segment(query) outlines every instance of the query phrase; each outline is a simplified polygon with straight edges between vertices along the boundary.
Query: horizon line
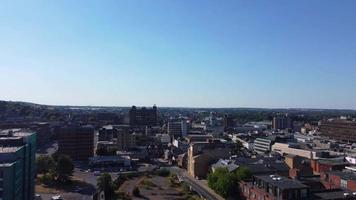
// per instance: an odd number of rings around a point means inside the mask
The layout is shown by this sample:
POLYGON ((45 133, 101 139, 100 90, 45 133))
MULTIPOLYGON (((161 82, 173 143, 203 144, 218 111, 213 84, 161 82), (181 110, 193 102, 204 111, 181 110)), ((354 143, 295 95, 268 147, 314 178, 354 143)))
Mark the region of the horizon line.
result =
POLYGON ((90 107, 111 108, 129 108, 133 106, 140 107, 144 107, 149 108, 147 107, 152 107, 155 105, 159 108, 173 108, 180 109, 178 108, 189 109, 254 109, 275 110, 333 110, 348 111, 352 111, 356 112, 356 109, 346 108, 320 108, 300 107, 249 107, 206 107, 186 106, 157 106, 157 104, 153 104, 152 106, 144 106, 140 105, 138 106, 134 105, 126 106, 121 106, 115 105, 117 106, 111 105, 113 106, 103 105, 80 105, 60 104, 48 104, 38 103, 26 101, 6 100, 0 100, 1 101, 8 102, 21 103, 25 103, 37 105, 42 106, 65 107, 90 107))

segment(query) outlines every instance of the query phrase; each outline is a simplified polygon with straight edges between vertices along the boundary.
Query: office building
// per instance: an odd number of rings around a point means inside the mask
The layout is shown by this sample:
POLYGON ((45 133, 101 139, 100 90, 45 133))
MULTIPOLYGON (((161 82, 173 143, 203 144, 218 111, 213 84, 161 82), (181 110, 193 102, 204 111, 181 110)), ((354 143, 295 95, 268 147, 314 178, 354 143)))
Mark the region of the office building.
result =
POLYGON ((94 154, 94 130, 92 126, 67 126, 69 127, 64 127, 59 129, 58 134, 58 153, 60 154, 64 154, 69 156, 74 160, 88 160, 88 158, 93 156, 94 154))
POLYGON ((117 129, 117 146, 119 151, 125 151, 136 146, 136 136, 134 133, 130 133, 130 131, 129 127, 125 127, 121 126, 121 127, 117 129))
POLYGON ((224 128, 230 128, 235 126, 234 120, 231 115, 226 114, 224 117, 224 128))
POLYGON ((11 130, 0 131, 0 199, 5 200, 32 200, 34 196, 35 192, 35 183, 36 167, 35 163, 36 145, 36 133, 26 131, 19 129, 11 129, 11 130))
POLYGON ((113 139, 117 137, 117 129, 113 127, 115 126, 110 125, 104 126, 103 127, 99 129, 98 134, 98 141, 112 141, 113 139))
POLYGON ((257 138, 254 142, 254 151, 259 154, 263 154, 268 153, 272 150, 271 149, 272 144, 273 144, 271 139, 265 138, 257 138))
POLYGON ((174 137, 175 138, 180 137, 184 137, 186 136, 188 131, 187 128, 187 124, 185 120, 180 120, 178 121, 172 121, 168 122, 168 134, 174 137))
POLYGON ((276 116, 278 117, 274 117, 272 123, 272 127, 274 130, 278 130, 291 129, 293 128, 293 123, 291 119, 289 117, 285 116, 276 116))
POLYGON ((350 121, 342 119, 333 119, 329 120, 326 120, 321 122, 320 126, 319 126, 321 134, 335 140, 350 142, 356 142, 356 121, 350 121))
POLYGON ((158 121, 157 108, 155 104, 151 109, 143 107, 141 108, 137 108, 136 106, 132 106, 132 107, 129 112, 130 125, 133 126, 154 126, 158 124, 158 121))

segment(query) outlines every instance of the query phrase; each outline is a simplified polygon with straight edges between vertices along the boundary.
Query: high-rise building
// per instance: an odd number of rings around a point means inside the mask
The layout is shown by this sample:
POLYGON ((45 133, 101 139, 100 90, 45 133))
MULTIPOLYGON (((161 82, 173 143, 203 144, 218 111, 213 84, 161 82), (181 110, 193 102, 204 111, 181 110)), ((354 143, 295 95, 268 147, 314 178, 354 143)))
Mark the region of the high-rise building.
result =
POLYGON ((35 163, 36 145, 36 133, 20 130, 22 129, 14 129, 10 130, 0 131, 0 199, 5 200, 31 200, 34 198, 35 190, 35 183, 36 167, 35 163))
POLYGON ((233 127, 235 126, 234 121, 234 120, 230 115, 226 114, 224 117, 224 128, 228 128, 233 127))
POLYGON ((64 154, 69 156, 74 160, 88 160, 88 158, 93 156, 94 154, 94 130, 92 126, 70 126, 68 127, 64 127, 59 129, 58 136, 58 153, 60 154, 64 154))
POLYGON ((121 125, 121 127, 117 129, 117 144, 118 150, 122 151, 124 150, 128 150, 131 148, 136 146, 136 135, 132 133, 130 133, 130 131, 129 127, 122 127, 121 125))
POLYGON ((187 134, 188 130, 187 126, 187 122, 184 120, 179 120, 177 121, 172 121, 168 122, 168 134, 175 137, 185 137, 187 134))
POLYGON ((132 106, 132 107, 129 112, 130 124, 132 126, 154 126, 158 124, 157 108, 155 104, 151 109, 143 107, 141 108, 137 108, 136 106, 132 106))
POLYGON ((276 116, 278 117, 274 117, 272 123, 272 128, 276 130, 280 130, 289 129, 293 128, 293 123, 291 119, 289 117, 285 116, 276 116))

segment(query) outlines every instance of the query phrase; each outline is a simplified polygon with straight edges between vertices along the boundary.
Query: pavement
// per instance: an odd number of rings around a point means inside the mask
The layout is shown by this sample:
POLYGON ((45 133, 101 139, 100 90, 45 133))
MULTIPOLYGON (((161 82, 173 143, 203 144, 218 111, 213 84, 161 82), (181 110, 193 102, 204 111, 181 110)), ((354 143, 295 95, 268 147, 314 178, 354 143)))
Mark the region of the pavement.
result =
POLYGON ((194 191, 201 195, 208 200, 224 200, 224 198, 217 194, 210 188, 208 186, 205 180, 199 180, 195 179, 188 175, 187 171, 183 169, 181 169, 177 167, 170 167, 171 171, 175 173, 180 177, 183 182, 187 183, 194 191))

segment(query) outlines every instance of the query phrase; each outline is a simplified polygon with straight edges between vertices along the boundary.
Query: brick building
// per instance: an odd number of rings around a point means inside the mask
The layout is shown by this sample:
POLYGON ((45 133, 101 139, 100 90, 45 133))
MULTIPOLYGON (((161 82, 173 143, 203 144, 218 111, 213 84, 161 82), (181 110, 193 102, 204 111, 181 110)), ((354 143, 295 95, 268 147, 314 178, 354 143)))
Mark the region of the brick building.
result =
POLYGON ((311 196, 309 187, 296 180, 290 179, 276 175, 263 175, 259 176, 253 176, 252 181, 240 181, 241 198, 248 200, 295 200, 304 200, 311 199, 311 196))

